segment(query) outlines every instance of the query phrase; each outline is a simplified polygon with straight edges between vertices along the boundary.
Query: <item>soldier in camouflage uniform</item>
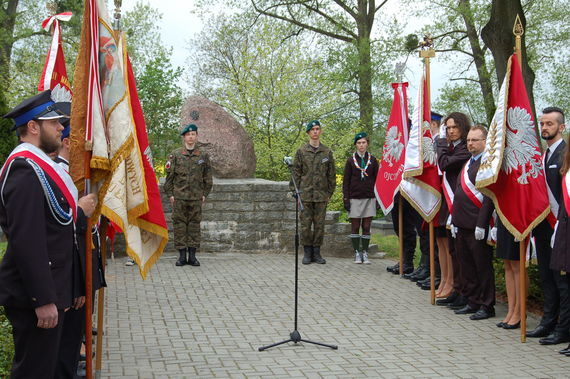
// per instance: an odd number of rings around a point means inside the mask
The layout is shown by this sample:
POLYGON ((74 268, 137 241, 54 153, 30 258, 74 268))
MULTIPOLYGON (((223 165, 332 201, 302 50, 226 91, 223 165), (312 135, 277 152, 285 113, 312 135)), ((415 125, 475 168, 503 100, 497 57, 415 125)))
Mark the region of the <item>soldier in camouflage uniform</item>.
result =
POLYGON ((313 262, 321 264, 327 263, 321 256, 319 247, 323 244, 326 207, 334 191, 336 183, 336 169, 332 151, 320 142, 321 126, 319 120, 313 120, 307 124, 306 131, 309 137, 309 142, 298 149, 293 164, 293 175, 301 193, 304 208, 300 215, 301 225, 301 243, 304 247, 304 257, 301 263, 306 264, 313 262))
POLYGON ((200 244, 200 225, 202 214, 202 205, 212 188, 212 178, 210 161, 208 155, 197 147, 197 125, 189 124, 182 129, 181 134, 185 145, 171 153, 165 167, 167 174, 164 190, 169 198, 173 211, 172 215, 175 245, 180 254, 175 266, 181 266, 188 264, 195 266, 201 266, 196 257, 196 251, 200 244), (186 255, 188 252, 188 260, 186 255))

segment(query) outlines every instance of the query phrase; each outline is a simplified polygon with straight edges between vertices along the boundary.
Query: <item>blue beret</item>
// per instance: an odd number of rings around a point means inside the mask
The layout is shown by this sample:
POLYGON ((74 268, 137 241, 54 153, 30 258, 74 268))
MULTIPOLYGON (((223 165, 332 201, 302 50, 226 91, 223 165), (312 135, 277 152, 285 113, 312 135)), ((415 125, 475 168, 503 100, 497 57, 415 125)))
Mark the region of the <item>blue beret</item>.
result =
POLYGON ((315 126, 319 126, 321 125, 319 121, 317 120, 313 120, 308 123, 307 122, 306 128, 306 132, 308 132, 315 126))
POLYGON ((67 104, 54 102, 51 97, 51 90, 46 90, 24 100, 9 112, 2 117, 7 118, 12 118, 15 122, 15 126, 11 129, 14 130, 25 125, 32 120, 42 120, 57 119, 69 117, 69 108, 67 104))
POLYGON ((194 124, 187 124, 182 130, 180 134, 182 136, 188 132, 191 131, 197 131, 198 127, 194 124))
POLYGON ((354 144, 356 144, 356 142, 360 139, 368 137, 367 133, 365 132, 359 132, 361 133, 357 133, 354 138, 354 144))

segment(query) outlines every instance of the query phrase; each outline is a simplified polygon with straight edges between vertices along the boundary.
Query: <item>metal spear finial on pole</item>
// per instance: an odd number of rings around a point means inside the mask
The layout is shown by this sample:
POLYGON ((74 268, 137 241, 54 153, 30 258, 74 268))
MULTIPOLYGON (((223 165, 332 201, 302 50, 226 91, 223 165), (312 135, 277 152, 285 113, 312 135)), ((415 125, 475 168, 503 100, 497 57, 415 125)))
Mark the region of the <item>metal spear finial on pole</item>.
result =
POLYGON ((120 23, 121 17, 121 12, 122 0, 114 0, 115 9, 114 12, 114 24, 113 26, 116 32, 121 30, 121 21, 120 23))
POLYGON ((513 33, 515 36, 515 52, 517 56, 517 58, 522 70, 522 37, 524 34, 524 28, 521 20, 519 15, 517 14, 513 28, 513 33))

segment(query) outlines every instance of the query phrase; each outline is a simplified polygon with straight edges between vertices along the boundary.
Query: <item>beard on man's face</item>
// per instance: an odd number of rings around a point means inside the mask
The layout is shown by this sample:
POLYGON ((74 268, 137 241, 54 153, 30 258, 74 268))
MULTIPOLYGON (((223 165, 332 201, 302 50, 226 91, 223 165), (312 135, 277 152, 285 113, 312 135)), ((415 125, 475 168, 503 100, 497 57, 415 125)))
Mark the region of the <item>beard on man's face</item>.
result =
POLYGON ((60 138, 51 136, 46 132, 44 131, 44 127, 40 125, 40 135, 39 146, 41 150, 48 154, 56 153, 59 149, 61 142, 60 138))
POLYGON ((548 134, 548 132, 542 132, 541 134, 541 138, 546 141, 554 139, 556 136, 556 134, 548 134))

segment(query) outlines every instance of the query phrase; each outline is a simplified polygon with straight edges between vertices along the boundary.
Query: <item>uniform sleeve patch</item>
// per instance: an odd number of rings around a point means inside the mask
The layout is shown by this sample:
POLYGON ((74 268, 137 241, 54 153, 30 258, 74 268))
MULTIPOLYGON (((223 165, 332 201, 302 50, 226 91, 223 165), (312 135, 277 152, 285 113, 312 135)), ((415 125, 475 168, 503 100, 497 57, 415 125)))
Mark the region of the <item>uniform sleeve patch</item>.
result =
POLYGON ((169 170, 171 166, 171 162, 169 161, 167 161, 165 165, 165 169, 168 170, 169 170))
POLYGON ((324 158, 323 160, 322 158, 322 163, 325 163, 329 161, 329 159, 328 158, 324 158))

